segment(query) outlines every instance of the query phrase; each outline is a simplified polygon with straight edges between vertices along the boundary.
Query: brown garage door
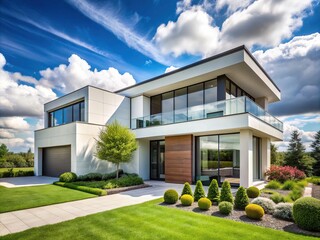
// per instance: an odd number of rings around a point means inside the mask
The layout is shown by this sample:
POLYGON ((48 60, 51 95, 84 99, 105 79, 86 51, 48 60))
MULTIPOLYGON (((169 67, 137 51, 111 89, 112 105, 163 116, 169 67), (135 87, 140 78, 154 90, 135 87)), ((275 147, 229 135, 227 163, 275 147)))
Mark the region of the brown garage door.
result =
POLYGON ((57 147, 45 148, 43 149, 42 174, 42 175, 46 176, 57 177, 61 174, 65 172, 71 171, 71 146, 60 146, 62 147, 57 147))

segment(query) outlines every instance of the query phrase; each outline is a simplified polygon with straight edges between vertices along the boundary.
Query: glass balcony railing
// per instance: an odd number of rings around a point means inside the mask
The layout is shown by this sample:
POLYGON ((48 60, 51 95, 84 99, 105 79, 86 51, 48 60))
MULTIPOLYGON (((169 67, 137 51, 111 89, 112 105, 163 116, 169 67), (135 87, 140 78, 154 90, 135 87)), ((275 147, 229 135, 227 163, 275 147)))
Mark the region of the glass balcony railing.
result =
POLYGON ((283 132, 283 123, 279 120, 271 115, 266 111, 259 106, 253 101, 249 98, 244 96, 228 100, 220 101, 207 104, 190 107, 169 112, 165 112, 139 118, 132 119, 132 129, 144 128, 146 127, 184 122, 196 120, 212 118, 230 115, 245 113, 249 113, 255 116, 270 125, 283 132))

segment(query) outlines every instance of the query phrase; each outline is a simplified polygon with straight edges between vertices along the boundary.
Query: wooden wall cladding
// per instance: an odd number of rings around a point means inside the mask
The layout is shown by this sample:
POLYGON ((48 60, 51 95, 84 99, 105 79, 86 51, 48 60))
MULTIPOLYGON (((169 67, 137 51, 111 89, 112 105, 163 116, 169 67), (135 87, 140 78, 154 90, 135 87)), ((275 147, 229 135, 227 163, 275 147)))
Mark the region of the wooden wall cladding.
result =
POLYGON ((165 137, 165 181, 172 183, 183 183, 187 182, 192 183, 192 168, 193 146, 193 135, 184 135, 182 136, 171 136, 165 137))

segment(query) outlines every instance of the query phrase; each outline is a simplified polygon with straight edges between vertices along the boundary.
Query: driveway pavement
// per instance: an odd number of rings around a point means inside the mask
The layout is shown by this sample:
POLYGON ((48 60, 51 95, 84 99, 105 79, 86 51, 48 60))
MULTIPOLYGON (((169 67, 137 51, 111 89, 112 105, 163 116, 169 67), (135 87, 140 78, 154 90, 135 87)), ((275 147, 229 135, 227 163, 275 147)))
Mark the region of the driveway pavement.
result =
POLYGON ((51 184, 56 181, 58 181, 58 178, 42 176, 25 176, 27 177, 22 177, 4 178, 0 178, 0 185, 9 188, 21 187, 30 186, 35 186, 40 185, 51 184))
MULTIPOLYGON (((23 231, 35 227, 37 227, 49 224, 53 224, 73 219, 79 217, 122 207, 141 203, 162 197, 165 190, 171 188, 176 190, 180 193, 183 187, 183 184, 173 184, 157 181, 146 181, 151 187, 128 191, 116 194, 76 201, 29 209, 4 213, 0 214, 0 236, 11 233, 23 231)), ((207 187, 204 188, 207 192, 207 187)), ((193 191, 195 187, 193 184, 193 191)))

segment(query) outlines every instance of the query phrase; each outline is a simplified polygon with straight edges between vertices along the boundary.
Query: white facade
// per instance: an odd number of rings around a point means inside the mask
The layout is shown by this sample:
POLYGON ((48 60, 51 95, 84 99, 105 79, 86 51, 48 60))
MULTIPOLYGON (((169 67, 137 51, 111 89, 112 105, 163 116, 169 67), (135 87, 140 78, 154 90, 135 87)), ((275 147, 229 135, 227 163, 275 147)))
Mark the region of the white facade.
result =
POLYGON ((168 137, 173 136, 193 135, 192 175, 193 182, 196 180, 195 174, 196 148, 197 137, 223 134, 238 133, 240 137, 240 185, 247 187, 255 184, 253 177, 253 136, 261 139, 261 149, 260 154, 262 174, 270 165, 270 141, 282 141, 282 131, 273 124, 274 119, 268 115, 262 116, 246 110, 246 103, 236 112, 231 108, 225 111, 223 116, 212 118, 207 118, 164 125, 134 127, 133 124, 136 120, 150 115, 150 105, 152 96, 206 81, 223 75, 231 79, 235 84, 243 89, 255 99, 256 104, 267 110, 268 104, 280 100, 280 91, 244 47, 240 47, 227 52, 164 75, 114 93, 90 86, 85 87, 46 104, 44 108, 45 116, 45 128, 35 132, 35 169, 36 175, 42 175, 43 163, 43 149, 67 145, 71 147, 71 170, 79 175, 94 172, 104 173, 113 171, 114 167, 109 163, 94 158, 95 144, 95 139, 105 125, 116 120, 129 128, 135 133, 139 146, 130 163, 120 166, 127 172, 135 172, 145 179, 149 179, 151 174, 151 162, 150 141, 157 140, 163 140, 168 137), (77 121, 54 127, 49 127, 49 113, 63 107, 79 102, 84 100, 84 118, 82 122, 77 121))

